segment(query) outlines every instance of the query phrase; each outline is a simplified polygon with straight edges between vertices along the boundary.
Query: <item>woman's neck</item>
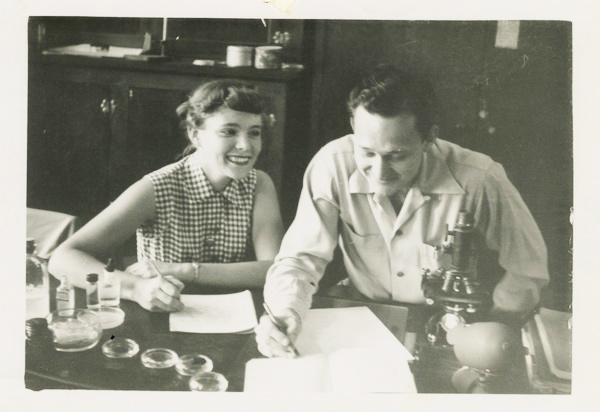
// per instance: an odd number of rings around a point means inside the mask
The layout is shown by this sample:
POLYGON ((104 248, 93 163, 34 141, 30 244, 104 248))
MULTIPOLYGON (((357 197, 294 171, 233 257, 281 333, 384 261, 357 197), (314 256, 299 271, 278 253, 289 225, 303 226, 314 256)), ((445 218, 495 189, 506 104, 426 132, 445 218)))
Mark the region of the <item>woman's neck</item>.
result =
POLYGON ((204 174, 211 185, 216 192, 222 192, 229 184, 233 179, 221 173, 214 172, 201 157, 200 166, 204 174))

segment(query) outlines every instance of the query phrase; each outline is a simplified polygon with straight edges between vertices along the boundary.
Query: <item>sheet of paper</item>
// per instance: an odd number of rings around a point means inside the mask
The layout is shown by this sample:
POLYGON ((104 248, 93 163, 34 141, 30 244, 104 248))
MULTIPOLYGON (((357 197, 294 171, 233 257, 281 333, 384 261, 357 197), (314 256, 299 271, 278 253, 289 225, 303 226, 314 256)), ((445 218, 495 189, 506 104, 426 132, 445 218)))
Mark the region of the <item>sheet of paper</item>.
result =
POLYGON ((185 306, 182 311, 170 313, 170 331, 175 332, 208 333, 233 333, 251 331, 257 324, 257 319, 251 293, 247 290, 239 293, 215 295, 181 295, 181 301, 185 306))
POLYGON ((339 350, 329 355, 329 370, 332 392, 365 393, 417 393, 416 387, 412 373, 409 368, 407 360, 396 356, 395 350, 390 351, 388 347, 371 347, 367 348, 349 348, 339 350))
POLYGON ((307 392, 331 392, 328 360, 326 355, 318 354, 299 357, 295 359, 279 358, 266 358, 252 359, 246 363, 244 386, 244 392, 300 393, 307 392))
POLYGON ((395 337, 367 307, 351 307, 345 308, 311 309, 303 320, 303 330, 295 343, 301 355, 297 359, 263 358, 250 360, 246 365, 245 385, 244 392, 343 392, 366 393, 416 393, 414 378, 406 362, 413 357, 395 337))
POLYGON ((244 392, 299 393, 325 392, 346 393, 416 393, 414 378, 405 359, 399 358, 396 351, 392 350, 388 347, 348 348, 336 351, 328 355, 320 354, 304 355, 296 359, 276 358, 253 359, 246 363, 246 367, 244 392))
POLYGON ((501 48, 516 49, 518 48, 519 32, 520 26, 520 22, 517 20, 511 20, 509 21, 498 21, 497 25, 497 29, 495 43, 495 47, 501 48))
POLYGON ((302 355, 307 355, 320 353, 329 354, 337 350, 345 348, 377 347, 388 346, 397 352, 399 357, 406 360, 414 359, 411 354, 372 312, 368 307, 360 307, 315 309, 309 310, 303 321, 302 331, 296 342, 296 346, 302 355))

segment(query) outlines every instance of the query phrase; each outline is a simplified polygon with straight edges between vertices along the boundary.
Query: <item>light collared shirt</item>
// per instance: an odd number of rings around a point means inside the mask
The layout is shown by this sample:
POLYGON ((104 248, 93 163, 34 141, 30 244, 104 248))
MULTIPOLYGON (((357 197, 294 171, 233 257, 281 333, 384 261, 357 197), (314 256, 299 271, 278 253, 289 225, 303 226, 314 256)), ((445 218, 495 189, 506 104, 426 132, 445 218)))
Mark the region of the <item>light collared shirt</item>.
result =
POLYGON ((509 181, 502 166, 485 155, 465 149, 455 144, 439 139, 426 150, 418 177, 406 196, 400 212, 397 216, 388 197, 374 195, 366 179, 356 167, 351 136, 346 136, 329 143, 318 152, 307 167, 296 218, 285 235, 280 251, 268 273, 265 288, 265 300, 277 312, 289 307, 302 315, 310 308, 312 297, 328 263, 332 260, 334 249, 339 243, 350 282, 365 296, 380 301, 389 300, 410 303, 424 303, 421 285, 423 267, 434 271, 440 266, 442 257, 439 252, 448 231, 454 228, 459 211, 466 209, 474 212, 475 228, 486 248, 497 253, 497 260, 504 272, 500 279, 484 279, 493 274, 477 273, 479 281, 495 284, 493 295, 495 308, 505 312, 522 313, 532 310, 539 301, 541 288, 548 282, 546 247, 537 225, 516 189, 509 181))

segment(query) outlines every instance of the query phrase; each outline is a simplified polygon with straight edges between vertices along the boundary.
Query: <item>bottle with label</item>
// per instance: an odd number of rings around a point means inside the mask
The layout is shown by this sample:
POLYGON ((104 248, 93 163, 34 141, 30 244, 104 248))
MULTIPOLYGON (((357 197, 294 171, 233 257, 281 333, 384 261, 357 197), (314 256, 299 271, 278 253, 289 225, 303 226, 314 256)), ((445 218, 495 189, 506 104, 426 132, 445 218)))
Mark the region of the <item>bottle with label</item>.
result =
POLYGON ((120 295, 121 285, 120 280, 114 272, 114 264, 112 259, 109 259, 104 268, 103 275, 100 284, 100 299, 102 307, 115 307, 120 305, 120 295))
POLYGON ((26 240, 26 319, 39 318, 45 317, 49 312, 49 282, 47 269, 45 263, 36 254, 36 244, 34 239, 30 238, 26 240))
POLYGON ((61 278, 61 284, 57 287, 56 292, 56 310, 70 309, 74 309, 75 307, 74 289, 72 285, 68 281, 66 277, 61 278))
POLYGON ((86 286, 86 298, 87 308, 91 310, 98 310, 101 306, 99 298, 98 281, 98 274, 94 273, 91 273, 86 276, 87 285, 86 286))

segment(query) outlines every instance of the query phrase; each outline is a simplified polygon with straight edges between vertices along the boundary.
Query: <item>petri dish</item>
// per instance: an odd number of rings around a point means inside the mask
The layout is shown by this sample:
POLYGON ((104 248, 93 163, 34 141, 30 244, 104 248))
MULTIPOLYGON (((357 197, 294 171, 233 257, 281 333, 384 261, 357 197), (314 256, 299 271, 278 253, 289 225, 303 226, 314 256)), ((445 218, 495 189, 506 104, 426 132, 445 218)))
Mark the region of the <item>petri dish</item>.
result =
POLYGON ((105 356, 111 358, 130 358, 136 355, 139 351, 139 345, 134 340, 127 338, 119 338, 110 339, 102 345, 102 351, 105 356))
POLYGON ((213 363, 211 359, 206 356, 199 354, 187 354, 182 356, 181 356, 176 364, 176 369, 179 374, 186 376, 192 376, 198 373, 203 372, 207 372, 212 371, 213 363))
POLYGON ((190 379, 189 386, 192 391, 219 392, 225 392, 228 386, 228 382, 226 378, 220 373, 210 371, 212 372, 203 372, 193 375, 190 379))
POLYGON ((94 311, 100 318, 102 329, 109 329, 114 328, 121 325, 124 321, 125 313, 120 308, 112 307, 103 307, 94 311))
POLYGON ((173 366, 177 363, 178 359, 177 353, 172 350, 164 348, 154 348, 146 350, 142 353, 141 357, 141 361, 144 366, 151 369, 162 369, 169 368, 173 366))

